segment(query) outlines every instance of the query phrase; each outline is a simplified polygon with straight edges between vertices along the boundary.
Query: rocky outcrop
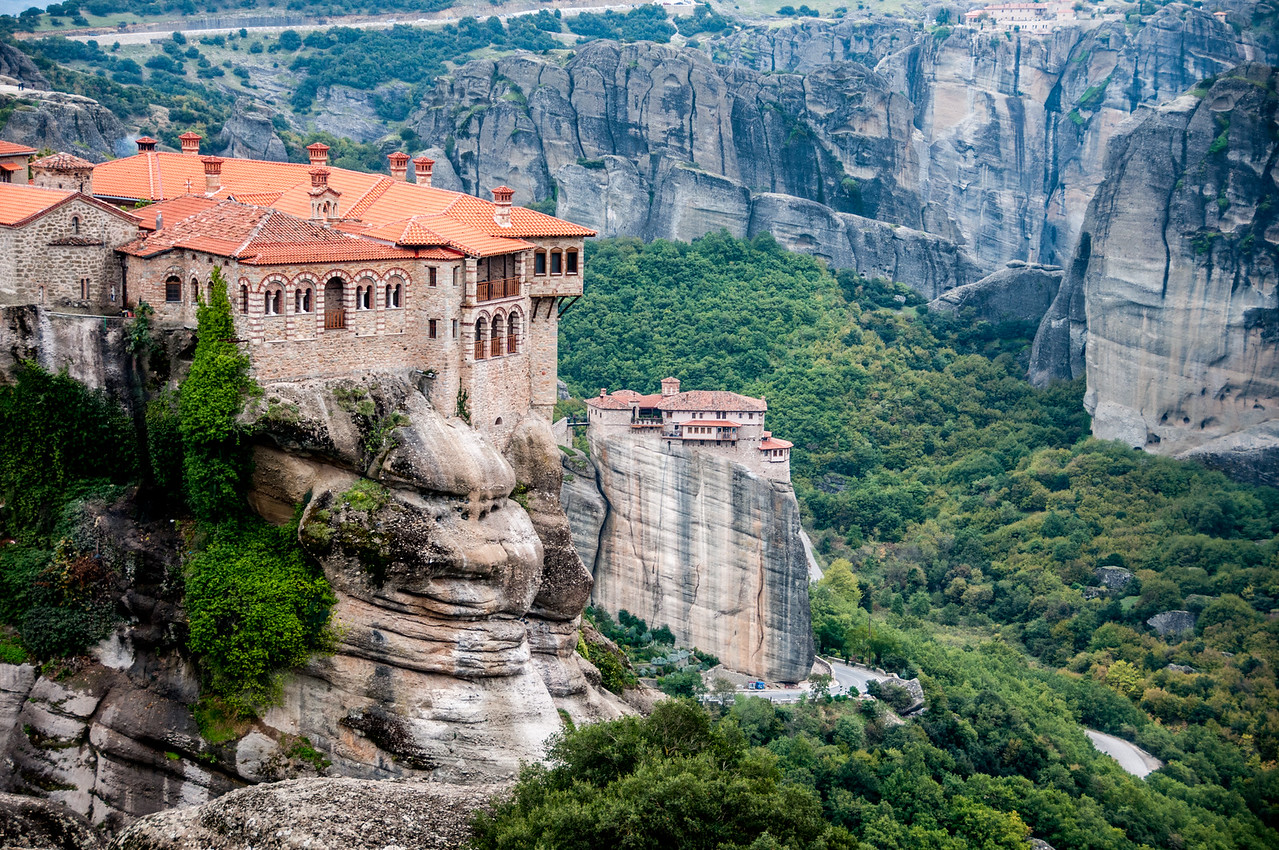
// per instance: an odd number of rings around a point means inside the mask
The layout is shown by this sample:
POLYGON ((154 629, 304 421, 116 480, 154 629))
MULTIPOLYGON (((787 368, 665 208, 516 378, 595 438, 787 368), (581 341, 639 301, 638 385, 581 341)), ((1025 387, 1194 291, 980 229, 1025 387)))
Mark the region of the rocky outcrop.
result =
POLYGON ((1038 327, 1055 300, 1062 278, 1061 268, 1027 265, 1018 263, 994 273, 976 282, 951 289, 929 303, 930 309, 959 313, 970 310, 977 319, 994 323, 1007 322, 1026 322, 1038 327))
POLYGON ((29 797, 0 793, 0 846, 13 850, 99 850, 102 846, 98 836, 87 821, 62 806, 29 797))
POLYGON ((1147 620, 1147 625, 1151 626, 1160 637, 1177 636, 1194 632, 1197 618, 1194 613, 1184 610, 1174 610, 1158 613, 1147 620))
POLYGON ((11 105, 15 107, 8 120, 0 130, 0 138, 29 146, 38 150, 46 148, 69 152, 93 162, 101 162, 118 155, 117 144, 126 138, 126 130, 116 115, 90 98, 57 92, 34 92, 22 94, 0 94, 0 110, 11 105))
POLYGON ((1063 291, 1081 292, 1087 323, 1085 404, 1093 415, 1093 435, 1172 455, 1218 446, 1198 457, 1251 455, 1261 475, 1274 475, 1279 382, 1279 279, 1279 225, 1275 217, 1277 143, 1271 130, 1279 104, 1271 68, 1248 64, 1219 79, 1211 88, 1186 95, 1158 109, 1133 132, 1115 141, 1108 167, 1112 176, 1103 183, 1090 207, 1079 252, 1063 291))
POLYGON ((2 81, 11 84, 22 83, 27 89, 40 90, 49 90, 49 82, 35 64, 27 55, 10 44, 0 43, 0 77, 10 78, 2 81))
POLYGON ((490 796, 500 789, 421 782, 380 782, 335 778, 295 780, 240 790, 200 806, 175 809, 140 820, 121 834, 111 846, 113 850, 314 850, 451 850, 462 847, 470 836, 469 820, 476 810, 485 807, 490 796))
POLYGON ((593 603, 614 614, 623 608, 653 624, 668 624, 680 643, 717 655, 726 667, 772 681, 793 682, 805 679, 814 661, 807 591, 808 564, 800 536, 798 506, 790 485, 761 478, 727 459, 683 448, 663 449, 623 438, 591 439, 590 457, 577 454, 564 462, 574 478, 565 484, 562 497, 572 525, 574 539, 594 575, 593 603))
POLYGON ((223 156, 258 159, 283 162, 287 161, 287 152, 268 114, 256 109, 245 99, 236 102, 231 115, 223 125, 218 137, 223 156))
POLYGON ((945 38, 910 30, 898 20, 808 22, 779 29, 752 29, 707 42, 719 65, 702 50, 599 40, 583 45, 566 66, 532 54, 470 63, 438 81, 409 121, 421 137, 445 151, 465 190, 477 194, 505 181, 525 201, 556 197, 558 214, 597 227, 602 234, 688 239, 722 227, 741 235, 770 231, 789 247, 816 253, 845 268, 893 270, 929 298, 1013 260, 1061 263, 1073 252, 1086 207, 1102 177, 1102 153, 1133 112, 1171 98, 1260 50, 1206 11, 1170 3, 1130 34, 1118 21, 1062 26, 1048 37, 994 34, 959 26, 945 38), (885 262, 886 224, 925 233, 941 244, 916 242, 932 259, 917 266, 885 262))

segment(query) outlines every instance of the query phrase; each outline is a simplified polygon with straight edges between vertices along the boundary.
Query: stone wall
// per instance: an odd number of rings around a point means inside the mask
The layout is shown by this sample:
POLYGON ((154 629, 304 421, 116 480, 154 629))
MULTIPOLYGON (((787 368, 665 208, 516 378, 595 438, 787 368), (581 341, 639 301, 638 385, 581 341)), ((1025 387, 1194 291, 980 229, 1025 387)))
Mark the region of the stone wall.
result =
POLYGON ((137 236, 136 224, 119 214, 79 199, 74 199, 55 208, 26 225, 15 228, 0 228, 0 297, 11 303, 42 304, 53 307, 74 307, 107 310, 123 306, 120 266, 113 249, 137 236), (82 290, 81 279, 87 279, 87 293, 82 290))

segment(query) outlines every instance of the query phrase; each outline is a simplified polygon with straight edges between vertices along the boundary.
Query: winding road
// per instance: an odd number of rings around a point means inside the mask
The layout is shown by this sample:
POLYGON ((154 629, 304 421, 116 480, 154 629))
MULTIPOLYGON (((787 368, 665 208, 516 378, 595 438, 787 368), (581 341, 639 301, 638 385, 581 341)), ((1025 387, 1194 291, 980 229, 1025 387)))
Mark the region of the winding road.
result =
POLYGON ((1127 741, 1111 735, 1086 728, 1086 734, 1096 749, 1114 758, 1124 771, 1143 779, 1152 772, 1162 767, 1163 763, 1147 752, 1127 741))

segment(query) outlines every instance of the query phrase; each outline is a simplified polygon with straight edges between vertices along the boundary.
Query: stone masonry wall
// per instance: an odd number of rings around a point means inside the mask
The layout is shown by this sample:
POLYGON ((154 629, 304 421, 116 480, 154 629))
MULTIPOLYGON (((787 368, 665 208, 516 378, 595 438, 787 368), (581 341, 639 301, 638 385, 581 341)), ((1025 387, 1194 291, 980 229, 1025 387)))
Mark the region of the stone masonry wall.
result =
POLYGON ((54 307, 88 307, 107 309, 123 305, 120 267, 114 248, 136 237, 136 223, 82 200, 73 200, 18 228, 2 228, 8 238, 0 246, 0 295, 12 303, 31 303, 54 307), (98 244, 53 244, 74 238, 98 244), (88 298, 82 297, 81 278, 88 278, 88 298), (78 235, 73 218, 79 221, 78 235))

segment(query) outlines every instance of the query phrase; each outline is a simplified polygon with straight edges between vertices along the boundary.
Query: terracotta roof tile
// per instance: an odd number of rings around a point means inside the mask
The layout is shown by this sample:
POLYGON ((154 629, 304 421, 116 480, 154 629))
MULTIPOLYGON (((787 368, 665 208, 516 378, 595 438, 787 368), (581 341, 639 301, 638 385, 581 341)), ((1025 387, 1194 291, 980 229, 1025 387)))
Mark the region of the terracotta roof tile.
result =
POLYGON ((761 441, 759 448, 760 450, 783 449, 789 449, 793 447, 793 443, 781 439, 769 437, 761 441))
POLYGON ((93 163, 69 153, 61 152, 32 161, 31 166, 59 170, 83 170, 95 168, 93 163))
POLYGON ((631 406, 626 399, 622 398, 615 395, 604 395, 588 398, 585 402, 587 406, 599 409, 622 410, 629 410, 631 406))
POLYGON ((36 150, 27 146, 11 142, 0 140, 0 156, 34 155, 38 152, 36 150))
POLYGON ((667 397, 655 406, 664 411, 702 411, 719 410, 736 412, 741 411, 767 411, 766 400, 749 397, 728 391, 691 390, 667 397))
MULTIPOLYGON (((395 181, 386 176, 330 167, 328 185, 342 193, 341 215, 378 227, 419 218, 421 226, 441 236, 439 244, 453 247, 475 256, 487 256, 529 248, 521 237, 582 237, 596 235, 592 230, 526 208, 511 207, 511 228, 500 227, 493 219, 494 204, 479 198, 442 189, 395 181)), ((190 186, 204 186, 203 165, 200 158, 171 152, 146 152, 100 164, 94 171, 94 188, 97 195, 111 198, 161 200, 187 194, 190 186)), ((261 203, 305 219, 310 216, 310 164, 226 158, 222 165, 220 196, 226 194, 243 201, 261 203)), ((425 239, 421 232, 412 238, 425 239)))
POLYGON ((40 188, 22 184, 0 183, 0 225, 15 226, 51 209, 74 195, 73 191, 40 188))
POLYGON ((184 195, 176 198, 151 204, 134 211, 140 221, 140 228, 147 230, 155 230, 157 215, 163 215, 166 226, 171 226, 196 213, 216 205, 216 200, 198 195, 184 195))

